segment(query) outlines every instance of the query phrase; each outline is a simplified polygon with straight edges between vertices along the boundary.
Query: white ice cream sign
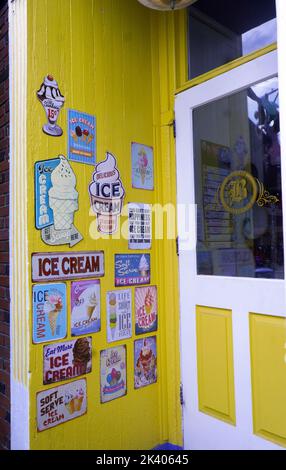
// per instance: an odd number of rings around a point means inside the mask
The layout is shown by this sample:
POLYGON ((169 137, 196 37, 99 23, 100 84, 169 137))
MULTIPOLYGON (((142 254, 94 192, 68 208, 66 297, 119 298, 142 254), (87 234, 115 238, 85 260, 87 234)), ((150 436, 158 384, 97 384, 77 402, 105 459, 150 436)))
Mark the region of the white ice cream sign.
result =
POLYGON ((61 154, 57 159, 36 162, 35 169, 36 226, 41 232, 42 240, 49 245, 61 245, 68 244, 72 247, 82 240, 82 236, 73 225, 75 212, 78 210, 78 193, 76 189, 76 177, 67 159, 61 154))
POLYGON ((93 182, 90 184, 89 189, 91 204, 93 211, 97 217, 97 226, 99 231, 105 234, 111 234, 117 231, 118 225, 118 220, 122 210, 123 201, 125 193, 117 166, 116 158, 112 154, 108 152, 106 156, 106 160, 96 165, 93 175, 93 182))

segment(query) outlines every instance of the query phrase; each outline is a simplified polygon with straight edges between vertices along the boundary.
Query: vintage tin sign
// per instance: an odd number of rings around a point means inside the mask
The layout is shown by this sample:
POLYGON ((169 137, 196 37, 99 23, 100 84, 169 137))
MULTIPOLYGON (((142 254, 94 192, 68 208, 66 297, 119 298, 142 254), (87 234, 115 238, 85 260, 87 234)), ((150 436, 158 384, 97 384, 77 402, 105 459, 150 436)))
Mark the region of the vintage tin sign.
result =
POLYGON ((136 249, 147 250, 151 248, 152 228, 152 212, 150 204, 129 203, 128 206, 129 232, 129 249, 138 250, 136 249))
POLYGON ((157 382, 157 352, 156 337, 150 337, 134 341, 134 384, 135 390, 151 384, 157 382))
POLYGON ((91 165, 95 165, 96 161, 96 117, 94 116, 74 110, 70 109, 68 111, 68 159, 74 161, 91 165))
POLYGON ((157 288, 158 287, 154 286, 147 287, 135 288, 135 315, 136 319, 135 330, 136 335, 157 331, 158 325, 157 297, 157 288))
POLYGON ((133 142, 131 145, 132 163, 132 186, 133 188, 149 190, 154 190, 154 175, 153 164, 153 148, 148 146, 133 142))
POLYGON ((101 365, 101 403, 105 403, 123 396, 127 394, 126 371, 126 346, 120 346, 112 348, 101 351, 100 361, 101 365))
POLYGON ((83 252, 41 253, 36 253, 32 254, 32 278, 33 282, 41 282, 59 280, 70 280, 82 278, 91 278, 104 276, 104 252, 89 251, 91 252, 83 252))
POLYGON ((107 292, 106 298, 107 314, 107 339, 109 343, 132 337, 132 293, 130 289, 127 290, 120 290, 107 292))
POLYGON ((86 379, 82 379, 47 390, 42 391, 37 394, 37 423, 38 431, 45 431, 45 430, 79 417, 85 414, 87 410, 87 394, 86 379))
POLYGON ((57 159, 41 161, 35 164, 35 206, 36 228, 41 230, 41 235, 42 241, 48 245, 55 246, 68 244, 72 247, 79 243, 83 238, 74 225, 74 217, 75 213, 78 209, 78 193, 76 189, 76 177, 67 159, 61 154, 57 159))
POLYGON ((44 346, 43 351, 44 366, 43 381, 44 385, 67 380, 86 374, 90 373, 92 369, 92 337, 84 337, 76 340, 44 346))
POLYGON ((64 133, 60 126, 57 125, 57 120, 61 109, 64 105, 65 99, 61 93, 57 82, 52 75, 48 74, 44 79, 39 89, 36 94, 43 107, 45 111, 48 123, 44 124, 42 129, 44 133, 50 136, 57 137, 61 136, 64 133))
POLYGON ((66 338, 67 330, 67 310, 66 285, 62 283, 57 284, 44 284, 34 285, 32 295, 33 299, 33 342, 37 344, 56 340, 66 338))
POLYGON ((112 234, 116 232, 118 228, 118 224, 123 205, 123 201, 125 196, 125 191, 122 184, 117 166, 116 158, 111 153, 107 152, 105 161, 98 163, 93 174, 93 180, 89 186, 89 191, 91 206, 94 213, 97 217, 97 227, 98 231, 104 234, 112 234))
POLYGON ((89 281, 82 281, 72 282, 71 287, 71 332, 72 336, 76 336, 98 332, 101 328, 101 311, 100 288, 100 280, 91 280, 89 281))
POLYGON ((115 257, 115 286, 118 287, 148 284, 150 284, 150 254, 116 254, 115 257))

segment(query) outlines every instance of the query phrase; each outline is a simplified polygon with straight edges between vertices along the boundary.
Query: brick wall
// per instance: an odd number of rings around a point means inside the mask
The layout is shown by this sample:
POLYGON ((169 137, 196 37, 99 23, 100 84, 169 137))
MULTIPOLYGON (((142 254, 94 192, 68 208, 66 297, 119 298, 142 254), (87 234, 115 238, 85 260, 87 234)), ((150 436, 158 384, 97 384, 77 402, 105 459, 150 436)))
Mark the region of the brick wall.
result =
POLYGON ((9 449, 10 445, 10 356, 9 333, 9 82, 8 45, 8 10, 7 1, 0 0, 0 450, 9 449))

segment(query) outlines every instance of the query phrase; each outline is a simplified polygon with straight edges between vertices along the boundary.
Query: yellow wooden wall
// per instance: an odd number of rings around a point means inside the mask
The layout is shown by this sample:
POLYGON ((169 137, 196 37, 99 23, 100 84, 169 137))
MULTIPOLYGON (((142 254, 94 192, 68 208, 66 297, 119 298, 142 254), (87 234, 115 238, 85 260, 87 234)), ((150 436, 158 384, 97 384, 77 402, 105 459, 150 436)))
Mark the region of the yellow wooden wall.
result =
MULTIPOLYGON (((116 155, 126 195, 125 202, 174 203, 176 194, 174 141, 169 124, 173 118, 174 89, 180 84, 176 77, 175 57, 180 55, 176 41, 182 16, 155 12, 143 7, 135 0, 28 0, 28 73, 27 142, 29 194, 28 225, 29 259, 33 252, 44 252, 50 249, 41 242, 39 231, 34 228, 34 162, 67 154, 67 109, 70 108, 97 115, 97 161, 104 160, 106 150, 116 155), (46 74, 52 74, 58 82, 66 101, 58 121, 65 132, 61 138, 47 137, 41 129, 46 117, 36 97, 36 92, 46 74), (131 140, 153 146, 155 150, 155 192, 132 189, 131 178, 131 140)), ((79 210, 75 216, 75 224, 85 239, 72 250, 105 250, 105 277, 101 279, 101 298, 102 332, 93 335, 93 371, 87 376, 88 398, 88 412, 85 416, 41 433, 36 431, 36 392, 49 388, 42 385, 43 360, 42 345, 30 345, 30 440, 32 449, 149 449, 165 441, 182 444, 182 428, 179 398, 180 371, 179 342, 179 313, 177 263, 175 240, 153 241, 151 253, 152 285, 157 285, 159 297, 158 366, 158 383, 140 390, 133 390, 133 338, 118 344, 127 344, 127 396, 104 405, 100 405, 100 385, 99 352, 107 347, 105 320, 105 293, 114 287, 114 253, 128 253, 128 242, 124 240, 91 240, 89 233, 90 224, 88 186, 91 180, 93 167, 72 162, 76 175, 79 194, 79 210)), ((179 77, 184 76, 184 60, 177 68, 179 77)), ((64 251, 62 247, 56 247, 54 251, 64 251)), ((32 330, 32 315, 30 311, 30 326, 32 330)), ((71 283, 67 283, 69 297, 71 283)))

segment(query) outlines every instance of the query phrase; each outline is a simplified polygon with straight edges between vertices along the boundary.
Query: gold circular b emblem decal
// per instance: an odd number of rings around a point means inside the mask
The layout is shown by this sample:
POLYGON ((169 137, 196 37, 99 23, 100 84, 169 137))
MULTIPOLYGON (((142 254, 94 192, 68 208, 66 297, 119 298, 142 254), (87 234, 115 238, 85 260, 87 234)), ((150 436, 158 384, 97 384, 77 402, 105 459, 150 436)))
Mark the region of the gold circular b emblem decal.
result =
POLYGON ((227 212, 237 215, 244 213, 250 210, 256 202, 258 194, 258 189, 257 184, 255 179, 252 175, 245 171, 235 171, 226 177, 221 186, 219 191, 220 199, 222 205, 227 212))

